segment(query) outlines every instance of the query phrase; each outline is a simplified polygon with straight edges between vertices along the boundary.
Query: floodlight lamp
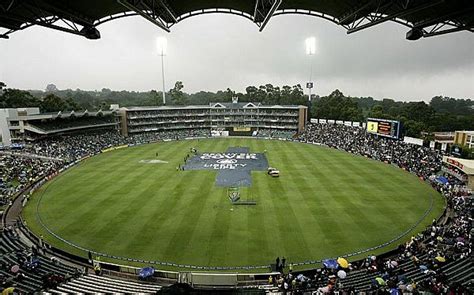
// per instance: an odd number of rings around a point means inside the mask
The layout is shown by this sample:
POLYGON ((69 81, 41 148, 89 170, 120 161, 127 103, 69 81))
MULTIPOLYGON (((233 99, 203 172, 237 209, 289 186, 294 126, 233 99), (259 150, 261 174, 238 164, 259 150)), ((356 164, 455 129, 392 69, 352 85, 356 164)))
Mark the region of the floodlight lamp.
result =
POLYGON ((305 40, 306 45, 306 54, 309 55, 314 55, 316 52, 316 38, 314 37, 310 37, 305 40))
POLYGON ((159 54, 162 55, 166 55, 167 53, 167 39, 164 37, 158 37, 157 40, 157 49, 159 54))

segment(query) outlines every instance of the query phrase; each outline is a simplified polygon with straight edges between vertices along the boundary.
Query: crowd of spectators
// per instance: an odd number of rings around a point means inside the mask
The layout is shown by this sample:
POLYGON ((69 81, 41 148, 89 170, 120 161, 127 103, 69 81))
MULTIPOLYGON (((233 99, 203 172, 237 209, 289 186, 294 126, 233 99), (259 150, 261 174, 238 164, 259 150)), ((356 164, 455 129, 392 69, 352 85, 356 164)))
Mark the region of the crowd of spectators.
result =
POLYGON ((264 129, 259 129, 257 133, 256 134, 257 137, 270 138, 278 138, 289 139, 293 138, 296 134, 296 132, 295 131, 287 130, 264 129))
POLYGON ((95 132, 88 132, 77 134, 71 134, 52 137, 47 138, 36 141, 25 148, 25 151, 33 154, 58 159, 62 159, 67 163, 89 156, 95 155, 104 149, 120 145, 127 144, 129 140, 120 135, 116 130, 102 130, 95 132))
POLYGON ((435 175, 440 173, 442 158, 442 152, 423 147, 405 143, 401 141, 368 135, 362 128, 341 125, 327 124, 310 124, 304 133, 297 137, 299 141, 327 146, 396 165, 405 170, 415 174, 424 180, 428 181, 433 187, 445 196, 447 204, 444 218, 439 220, 433 220, 432 225, 422 232, 414 236, 407 242, 400 246, 396 254, 386 258, 381 258, 371 255, 364 260, 350 264, 348 269, 320 267, 310 278, 301 274, 295 277, 291 271, 268 280, 284 291, 289 291, 313 289, 323 294, 338 291, 344 294, 350 294, 359 290, 345 286, 345 281, 339 277, 339 270, 344 270, 344 274, 361 270, 373 274, 369 291, 379 294, 393 294, 418 293, 424 291, 433 294, 469 294, 469 288, 460 284, 465 282, 451 282, 442 269, 446 263, 471 257, 473 242, 472 235, 473 211, 472 192, 460 181, 446 174, 449 181, 443 184, 437 181, 435 175), (419 281, 411 281, 405 275, 405 271, 400 265, 407 262, 414 265, 419 272, 424 274, 419 281))
POLYGON ((11 198, 16 194, 22 191, 28 184, 52 174, 56 172, 61 167, 61 163, 57 161, 41 159, 22 154, 15 154, 8 153, 0 155, 0 207, 7 205, 11 202, 11 198))
MULTIPOLYGON (((397 254, 391 257, 380 259, 371 255, 365 260, 351 264, 347 271, 363 270, 377 275, 377 280, 373 279, 372 291, 396 293, 417 290, 426 290, 438 294, 445 294, 459 287, 448 280, 440 269, 445 263, 470 256, 472 247, 472 205, 471 194, 463 184, 449 176, 449 182, 445 184, 437 183, 433 176, 440 173, 442 153, 425 147, 405 143, 401 141, 378 137, 366 133, 362 128, 329 124, 309 124, 304 133, 293 139, 303 142, 324 145, 398 166, 403 169, 410 172, 427 181, 447 198, 446 218, 443 222, 433 221, 432 226, 412 238, 405 244, 400 246, 397 254), (413 262, 425 275, 422 281, 412 282, 404 277, 403 270, 399 265, 407 261, 413 262)), ((206 137, 210 135, 208 129, 187 129, 176 131, 137 133, 125 138, 114 130, 106 130, 47 138, 27 145, 20 154, 3 154, 0 159, 1 177, 0 188, 1 200, 7 201, 30 183, 53 173, 79 159, 97 154, 108 148, 123 145, 134 145, 163 140, 173 140, 191 137, 206 137)), ((288 272, 268 280, 284 291, 308 289, 318 290, 322 293, 330 293, 336 290, 345 291, 357 291, 346 287, 343 279, 338 279, 338 269, 320 268, 310 276, 288 272)), ((258 136, 282 138, 292 138, 294 134, 286 131, 260 130, 258 136)))

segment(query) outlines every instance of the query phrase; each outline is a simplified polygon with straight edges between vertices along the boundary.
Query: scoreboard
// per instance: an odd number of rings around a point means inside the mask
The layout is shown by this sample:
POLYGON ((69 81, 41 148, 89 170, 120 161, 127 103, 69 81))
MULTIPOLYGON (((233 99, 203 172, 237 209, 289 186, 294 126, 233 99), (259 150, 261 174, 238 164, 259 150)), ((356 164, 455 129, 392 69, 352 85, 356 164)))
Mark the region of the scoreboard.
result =
POLYGON ((366 129, 368 133, 370 133, 391 138, 398 139, 400 138, 400 122, 398 121, 382 119, 370 118, 367 120, 366 129))

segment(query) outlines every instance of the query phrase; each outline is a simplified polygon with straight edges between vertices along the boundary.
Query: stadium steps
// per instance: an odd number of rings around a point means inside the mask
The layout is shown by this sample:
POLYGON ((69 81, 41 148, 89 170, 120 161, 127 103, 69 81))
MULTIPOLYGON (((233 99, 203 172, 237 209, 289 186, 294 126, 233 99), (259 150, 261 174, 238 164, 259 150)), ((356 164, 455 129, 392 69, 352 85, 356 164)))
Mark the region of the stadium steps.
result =
MULTIPOLYGON (((30 294, 34 293, 42 289, 42 276, 49 273, 54 273, 66 276, 75 272, 75 268, 61 263, 56 264, 52 263, 47 257, 40 255, 38 257, 40 261, 39 266, 33 271, 29 271, 23 270, 22 273, 26 276, 20 282, 13 280, 17 289, 25 293, 30 294)), ((0 240, 0 244, 2 251, 0 258, 1 261, 8 265, 20 265, 16 255, 17 252, 23 252, 29 249, 17 237, 5 232, 2 232, 0 240)), ((15 276, 7 271, 0 272, 8 278, 15 278, 15 276)))
MULTIPOLYGON (((115 286, 105 281, 92 281, 87 277, 83 277, 78 279, 70 283, 74 284, 79 287, 91 288, 92 290, 97 291, 108 293, 113 292, 131 292, 133 287, 129 285, 129 286, 125 287, 121 285, 120 286, 116 285, 115 286)), ((135 289, 134 292, 136 291, 135 289)))
POLYGON ((57 288, 61 292, 69 292, 102 293, 155 293, 162 288, 161 286, 118 279, 90 274, 77 278, 57 288))
POLYGON ((445 271, 445 272, 447 276, 450 281, 459 281, 463 278, 468 279, 470 274, 472 279, 472 275, 474 272, 474 267, 473 262, 467 259, 458 262, 455 269, 454 267, 449 270, 445 271))
POLYGON ((25 250, 25 247, 21 246, 18 244, 14 242, 17 238, 11 235, 4 232, 2 232, 2 236, 1 241, 2 239, 3 248, 4 248, 10 252, 22 251, 25 250))
POLYGON ((6 278, 13 278, 13 280, 16 286, 15 287, 19 289, 23 290, 29 293, 31 293, 37 291, 40 287, 41 289, 41 283, 36 280, 33 280, 31 276, 28 275, 30 274, 25 274, 26 277, 20 282, 14 280, 14 275, 11 274, 5 271, 0 271, 6 278))
POLYGON ((40 266, 43 267, 43 266, 51 272, 53 272, 64 275, 70 274, 70 275, 75 273, 76 269, 70 266, 63 264, 60 262, 57 263, 59 264, 55 264, 45 257, 41 256, 39 256, 40 262, 40 266))
MULTIPOLYGON (((15 288, 23 292, 28 293, 32 293, 36 291, 37 290, 36 287, 32 286, 26 282, 24 281, 20 283, 19 283, 15 281, 15 288)), ((6 279, 13 279, 14 277, 13 275, 5 271, 1 270, 0 269, 0 273, 4 275, 6 279)))
POLYGON ((120 286, 121 285, 126 284, 126 286, 133 286, 151 290, 156 291, 160 290, 161 286, 155 284, 145 283, 121 279, 118 279, 109 277, 93 275, 90 274, 86 276, 86 277, 92 280, 101 281, 106 281, 120 286))

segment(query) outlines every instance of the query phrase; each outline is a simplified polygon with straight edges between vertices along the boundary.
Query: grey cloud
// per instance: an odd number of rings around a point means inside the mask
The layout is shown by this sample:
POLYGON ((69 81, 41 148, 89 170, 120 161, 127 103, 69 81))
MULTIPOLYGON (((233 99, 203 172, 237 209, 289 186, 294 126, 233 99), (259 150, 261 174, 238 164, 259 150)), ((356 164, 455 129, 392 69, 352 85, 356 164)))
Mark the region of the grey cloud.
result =
POLYGON ((246 86, 272 83, 276 85, 304 83, 309 79, 310 66, 308 57, 304 52, 304 39, 309 36, 316 36, 318 43, 318 53, 313 58, 314 79, 318 83, 317 94, 325 95, 337 87, 349 95, 384 97, 407 100, 422 99, 427 100, 437 94, 472 98, 474 93, 474 35, 470 33, 459 33, 411 42, 403 39, 407 28, 393 23, 387 23, 348 36, 344 29, 325 20, 302 16, 279 16, 272 19, 264 32, 260 33, 254 24, 243 18, 226 15, 210 15, 190 18, 172 27, 172 33, 168 34, 142 19, 137 17, 114 21, 101 26, 102 40, 94 41, 37 27, 16 33, 8 41, 0 40, 0 53, 2 60, 0 67, 0 78, 10 86, 26 89, 42 89, 49 83, 54 83, 60 88, 100 89, 104 87, 115 89, 142 90, 161 89, 161 64, 155 48, 156 36, 167 35, 170 51, 165 60, 167 89, 177 80, 184 81, 185 91, 214 90, 230 88, 243 92, 246 86))

